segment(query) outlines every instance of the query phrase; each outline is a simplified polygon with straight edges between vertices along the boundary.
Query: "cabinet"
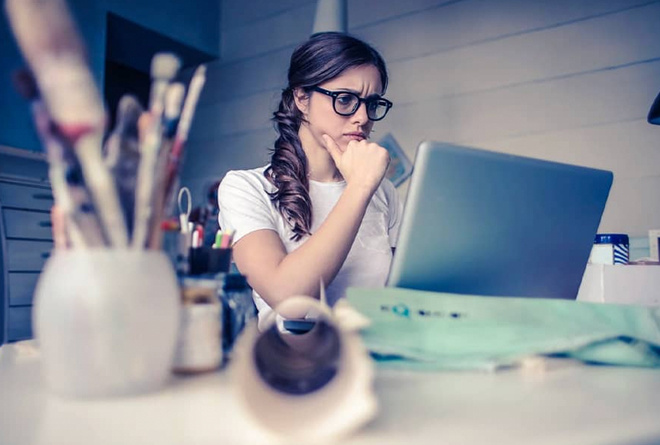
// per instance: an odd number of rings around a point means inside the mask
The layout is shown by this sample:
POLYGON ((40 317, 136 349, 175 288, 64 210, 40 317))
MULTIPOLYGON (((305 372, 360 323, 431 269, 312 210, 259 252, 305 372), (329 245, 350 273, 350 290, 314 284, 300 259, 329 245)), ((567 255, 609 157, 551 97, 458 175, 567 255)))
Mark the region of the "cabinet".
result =
POLYGON ((41 181, 0 176, 0 261, 2 265, 2 274, 0 278, 0 289, 3 293, 0 308, 0 344, 31 338, 32 334, 31 314, 34 290, 40 273, 46 260, 50 256, 53 246, 50 216, 50 210, 54 202, 52 193, 47 183, 41 181))

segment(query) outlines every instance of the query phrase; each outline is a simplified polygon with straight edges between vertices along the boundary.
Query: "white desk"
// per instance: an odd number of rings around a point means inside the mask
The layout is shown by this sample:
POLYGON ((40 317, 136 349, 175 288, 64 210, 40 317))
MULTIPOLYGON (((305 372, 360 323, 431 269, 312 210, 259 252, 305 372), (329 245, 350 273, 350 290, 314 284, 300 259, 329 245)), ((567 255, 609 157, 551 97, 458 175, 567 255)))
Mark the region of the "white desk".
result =
MULTIPOLYGON (((426 373, 383 371, 377 373, 376 388, 381 411, 375 421, 341 443, 354 444, 575 444, 660 444, 660 370, 583 366, 568 362, 552 362, 550 369, 541 375, 530 375, 517 370, 494 373, 426 373)), ((193 378, 173 378, 169 386, 158 392, 134 397, 84 401, 59 399, 45 392, 40 375, 40 359, 33 348, 9 344, 0 348, 0 445, 42 444, 47 445, 214 444, 238 445, 264 443, 263 439, 240 413, 232 394, 230 374, 226 370, 193 378)))

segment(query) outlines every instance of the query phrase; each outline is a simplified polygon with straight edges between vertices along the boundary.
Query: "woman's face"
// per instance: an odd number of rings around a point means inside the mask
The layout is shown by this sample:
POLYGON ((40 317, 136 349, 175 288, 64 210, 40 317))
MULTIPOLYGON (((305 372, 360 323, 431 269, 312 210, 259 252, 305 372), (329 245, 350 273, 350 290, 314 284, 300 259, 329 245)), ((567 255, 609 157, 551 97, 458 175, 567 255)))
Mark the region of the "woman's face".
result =
MULTIPOLYGON (((354 114, 349 116, 343 116, 336 113, 333 107, 333 98, 320 92, 312 91, 307 95, 297 90, 296 95, 296 103, 303 114, 306 121, 302 123, 300 134, 304 147, 309 148, 310 143, 324 149, 325 145, 321 135, 326 134, 333 138, 341 150, 345 150, 349 141, 367 139, 372 129, 374 122, 367 119, 366 104, 362 103, 354 114)), ((382 86, 378 69, 372 65, 364 65, 349 69, 339 76, 318 86, 331 92, 352 92, 363 98, 382 95, 382 86)))

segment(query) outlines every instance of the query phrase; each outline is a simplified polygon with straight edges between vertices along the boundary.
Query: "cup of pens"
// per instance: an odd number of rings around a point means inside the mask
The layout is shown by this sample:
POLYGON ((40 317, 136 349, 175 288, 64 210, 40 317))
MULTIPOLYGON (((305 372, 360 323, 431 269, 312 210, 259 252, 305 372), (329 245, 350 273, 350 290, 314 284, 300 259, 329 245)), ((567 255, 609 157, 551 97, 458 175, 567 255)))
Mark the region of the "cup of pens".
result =
POLYGON ((229 272, 231 264, 231 255, 232 253, 231 244, 233 236, 233 232, 224 232, 219 230, 216 235, 216 242, 210 247, 193 244, 190 250, 189 264, 190 266, 189 275, 197 275, 209 273, 215 274, 222 272, 229 272))
POLYGON ((29 67, 15 76, 16 88, 30 102, 35 125, 49 162, 49 178, 55 200, 52 216, 55 251, 47 261, 36 288, 33 323, 41 351, 43 370, 48 387, 58 394, 74 397, 94 397, 132 394, 157 389, 168 380, 175 351, 180 313, 180 292, 172 263, 162 248, 161 222, 173 212, 173 190, 178 188, 178 177, 192 119, 205 78, 205 66, 199 66, 187 86, 176 81, 181 60, 173 54, 158 54, 152 59, 151 72, 152 82, 149 100, 145 107, 132 95, 123 96, 118 105, 116 125, 106 136, 107 117, 102 97, 87 63, 85 49, 65 0, 5 0, 7 16, 17 43, 29 67))

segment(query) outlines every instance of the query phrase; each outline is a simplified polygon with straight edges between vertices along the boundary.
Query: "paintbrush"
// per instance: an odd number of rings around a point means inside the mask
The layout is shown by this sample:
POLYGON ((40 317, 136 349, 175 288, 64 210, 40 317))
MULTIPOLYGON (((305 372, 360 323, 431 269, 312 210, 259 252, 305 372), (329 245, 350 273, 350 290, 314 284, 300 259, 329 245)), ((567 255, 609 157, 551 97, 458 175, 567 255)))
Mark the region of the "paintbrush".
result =
POLYGON ((135 196, 138 170, 140 161, 138 121, 144 111, 138 100, 133 95, 124 95, 120 100, 117 107, 115 127, 107 139, 105 146, 105 161, 113 176, 123 211, 124 221, 130 235, 133 231, 135 208, 135 196))
POLYGON ((165 210, 167 207, 165 201, 165 184, 167 167, 173 142, 180 116, 183 101, 185 93, 185 87, 182 83, 175 82, 168 87, 165 94, 165 98, 162 146, 159 153, 156 165, 155 182, 155 188, 153 196, 153 212, 149 226, 149 247, 156 250, 162 246, 162 236, 161 221, 166 217, 165 210))
POLYGON ((180 66, 180 59, 168 53, 158 53, 153 57, 151 68, 152 85, 150 101, 150 115, 149 124, 146 128, 146 133, 140 143, 140 152, 141 156, 136 187, 136 199, 133 235, 131 244, 133 248, 138 249, 144 248, 148 242, 150 225, 154 209, 153 201, 156 177, 156 166, 162 142, 164 99, 166 88, 176 75, 180 66))
POLYGON ((185 98, 173 144, 165 175, 165 196, 164 200, 167 209, 167 203, 173 202, 173 192, 178 181, 179 166, 182 161, 189 132, 201 91, 206 81, 206 65, 200 65, 195 71, 190 83, 187 94, 185 98))
POLYGON ((14 73, 13 79, 16 90, 31 104, 31 110, 39 138, 46 151, 49 164, 49 178, 58 209, 57 213, 66 221, 62 230, 66 231, 73 247, 81 248, 103 246, 105 242, 101 225, 94 211, 93 204, 79 172, 80 167, 71 150, 66 144, 63 137, 59 135, 44 104, 41 100, 37 86, 31 74, 26 70, 20 70, 14 73))
POLYGON ((103 162, 101 150, 106 117, 102 100, 86 61, 83 44, 64 0, 6 0, 5 5, 8 19, 19 46, 33 73, 45 104, 59 133, 74 150, 96 208, 112 246, 120 248, 128 246, 128 238, 118 197, 112 179, 103 162))

